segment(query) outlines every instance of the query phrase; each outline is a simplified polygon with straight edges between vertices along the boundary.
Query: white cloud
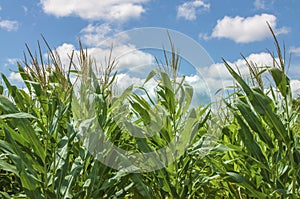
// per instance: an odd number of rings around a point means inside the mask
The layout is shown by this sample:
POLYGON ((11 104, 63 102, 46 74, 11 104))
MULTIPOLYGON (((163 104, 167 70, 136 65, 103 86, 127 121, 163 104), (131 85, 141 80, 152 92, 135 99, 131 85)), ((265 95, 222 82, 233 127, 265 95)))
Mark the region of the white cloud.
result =
POLYGON ((22 78, 20 74, 15 72, 11 72, 9 75, 9 80, 14 82, 19 83, 23 82, 22 78))
MULTIPOLYGON (((211 91, 211 94, 214 94, 214 92, 223 87, 224 88, 234 85, 234 80, 228 71, 223 63, 217 63, 202 69, 201 73, 204 77, 206 84, 211 91)), ((273 66, 273 57, 268 53, 262 52, 260 53, 254 53, 247 56, 246 59, 250 62, 255 63, 258 67, 269 66, 273 66)), ((245 77, 249 77, 249 71, 244 59, 239 59, 232 62, 227 62, 233 69, 237 70, 237 67, 241 75, 245 77)), ((291 79, 290 83, 292 92, 293 93, 293 97, 297 97, 297 95, 300 95, 300 79, 291 79)), ((190 81, 193 86, 199 83, 190 81)), ((297 73, 298 71, 296 68, 296 71, 292 73, 297 73)), ((203 81, 199 82, 203 85, 203 81)), ((276 58, 277 63, 279 58, 276 58)))
POLYGON ((278 29, 276 28, 277 24, 276 20, 277 20, 276 16, 269 14, 260 14, 262 15, 257 15, 250 17, 244 18, 239 16, 233 17, 226 16, 222 19, 217 21, 217 24, 214 29, 211 37, 216 38, 227 38, 232 40, 238 43, 246 43, 250 42, 259 41, 271 36, 270 30, 267 26, 266 22, 268 22, 276 34, 281 34, 288 33, 287 28, 282 28, 278 29))
MULTIPOLYGON (((221 77, 223 80, 227 80, 232 78, 230 74, 223 63, 216 63, 209 67, 204 71, 206 75, 210 77, 215 78, 221 77)), ((273 64, 273 59, 271 55, 268 53, 262 52, 260 53, 253 53, 246 57, 247 60, 257 65, 258 66, 272 66, 273 64)), ((247 76, 249 75, 249 71, 245 61, 244 59, 239 59, 233 62, 227 62, 229 65, 235 69, 238 68, 239 71, 242 75, 247 76)))
MULTIPOLYGON (((56 51, 60 57, 60 60, 65 70, 67 70, 67 67, 69 67, 70 61, 70 55, 71 57, 73 50, 75 53, 75 49, 76 50, 74 45, 72 44, 63 43, 62 45, 56 48, 56 51)), ((74 64, 78 64, 77 59, 76 61, 76 56, 74 56, 74 64)), ((79 53, 78 51, 77 53, 79 53)))
POLYGON ((154 56, 138 49, 134 45, 130 44, 129 37, 124 31, 123 33, 113 37, 109 37, 117 32, 122 32, 111 27, 111 25, 104 23, 105 24, 96 25, 90 24, 81 30, 81 36, 82 40, 85 45, 89 46, 88 51, 89 55, 94 58, 97 66, 105 65, 104 60, 111 56, 111 58, 117 60, 117 69, 122 72, 126 70, 132 73, 145 73, 145 69, 150 70, 149 68, 155 61, 154 56))
MULTIPOLYGON (((137 49, 132 45, 127 45, 121 44, 114 47, 111 53, 111 48, 109 47, 91 47, 87 49, 88 54, 90 55, 96 64, 97 67, 105 66, 105 62, 111 54, 111 58, 116 60, 117 64, 117 69, 120 73, 125 71, 131 74, 141 74, 146 75, 145 72, 148 71, 150 72, 151 68, 150 66, 153 66, 155 59, 151 54, 141 51, 137 49)), ((74 49, 75 54, 79 55, 79 52, 74 45, 65 43, 58 47, 57 47, 56 51, 60 56, 62 64, 66 67, 69 65, 69 57, 74 49)), ((75 57, 74 64, 78 64, 76 57, 78 56, 73 56, 75 57)))
POLYGON ((78 16, 84 19, 93 20, 99 20, 112 21, 119 22, 126 21, 132 18, 139 18, 141 14, 145 12, 145 10, 142 4, 149 0, 87 0, 40 0, 42 6, 45 13, 51 14, 58 17, 72 16, 73 15, 78 16))
POLYGON ((83 43, 89 46, 97 46, 102 43, 106 39, 108 34, 109 34, 113 31, 110 25, 106 23, 100 25, 96 25, 90 24, 81 30, 80 32, 82 35, 83 36, 81 38, 83 43))
POLYGON ((11 31, 17 31, 19 27, 19 23, 17 21, 7 20, 0 20, 0 29, 3 29, 10 32, 11 31))
POLYGON ((194 1, 186 2, 177 7, 177 18, 183 18, 187 20, 194 20, 197 18, 196 14, 203 11, 203 10, 207 10, 210 8, 210 4, 203 2, 205 1, 200 0, 196 0, 194 1))
POLYGON ((254 3, 254 7, 257 9, 269 9, 272 4, 273 4, 275 0, 255 0, 254 3))
POLYGON ((6 58, 6 64, 5 62, 4 66, 7 67, 11 65, 16 65, 16 64, 19 59, 17 58, 8 58, 7 60, 6 58))
MULTIPOLYGON (((194 90, 193 104, 198 105, 203 102, 208 102, 210 97, 214 99, 216 91, 223 88, 226 89, 226 87, 234 85, 234 79, 228 71, 223 63, 217 63, 207 67, 198 68, 198 74, 193 74, 185 77, 186 82, 192 86, 194 90), (201 102, 198 100, 201 98, 201 102)), ((250 62, 255 63, 258 67, 269 66, 273 66, 273 59, 270 54, 265 52, 259 53, 252 53, 245 58, 250 62)), ((141 85, 144 79, 138 76, 134 77, 129 74, 120 74, 117 76, 118 80, 118 85, 119 91, 123 91, 126 88, 132 84, 137 85, 141 85)), ((245 60, 242 58, 231 62, 230 61, 226 62, 234 69, 239 71, 243 77, 250 77, 248 66, 246 64, 245 60)), ((300 95, 300 81, 293 80, 291 82, 293 93, 298 92, 300 95)), ((154 83, 149 87, 150 91, 154 86, 154 83)), ((153 92, 151 96, 155 96, 153 92)))
POLYGON ((266 5, 264 4, 267 3, 263 0, 255 0, 254 5, 257 9, 265 9, 266 5))
POLYGON ((122 73, 120 75, 119 73, 116 77, 117 90, 118 94, 120 94, 126 89, 130 86, 132 85, 137 86, 142 86, 144 82, 144 79, 137 77, 132 76, 128 74, 122 73))
POLYGON ((291 86, 292 94, 293 92, 293 97, 297 97, 297 95, 300 95, 300 80, 291 80, 290 82, 291 86))
MULTIPOLYGON (((226 87, 235 85, 234 84, 234 80, 230 73, 228 71, 224 64, 225 63, 216 63, 208 67, 201 68, 200 73, 201 76, 203 77, 201 82, 202 86, 207 86, 206 89, 209 88, 210 92, 210 94, 214 95, 216 91, 223 88, 226 89, 226 87), (204 85, 203 80, 206 84, 204 85)), ((273 62, 273 58, 272 57, 269 53, 262 52, 260 53, 254 53, 247 56, 246 58, 248 61, 253 63, 257 65, 258 67, 263 66, 272 66, 273 62)), ((244 59, 243 60, 242 58, 231 62, 227 60, 227 62, 233 69, 240 72, 242 76, 246 77, 250 76, 248 68, 244 59)), ((207 89, 206 92, 208 92, 207 89)))
POLYGON ((290 49, 290 53, 291 53, 296 56, 300 56, 300 47, 291 47, 290 49))
POLYGON ((208 40, 210 39, 210 35, 209 35, 206 33, 199 33, 198 37, 201 39, 208 40))
MULTIPOLYGON (((112 51, 111 57, 116 60, 118 64, 117 66, 117 70, 121 71, 126 70, 124 71, 129 71, 133 73, 144 73, 148 66, 151 66, 154 61, 155 61, 154 56, 148 53, 139 50, 134 47, 136 46, 128 45, 121 45, 114 47, 112 51)), ((104 48, 97 47, 93 48, 89 48, 88 51, 91 56, 95 59, 97 66, 100 66, 104 64, 106 64, 102 62, 109 57, 111 50, 110 48, 104 48)))

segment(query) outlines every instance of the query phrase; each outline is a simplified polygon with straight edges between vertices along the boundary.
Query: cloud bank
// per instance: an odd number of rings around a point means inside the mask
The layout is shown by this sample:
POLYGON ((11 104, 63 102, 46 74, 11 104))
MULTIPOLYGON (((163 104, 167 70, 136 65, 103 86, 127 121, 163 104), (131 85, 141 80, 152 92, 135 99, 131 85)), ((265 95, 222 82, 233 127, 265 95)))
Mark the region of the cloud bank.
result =
POLYGON ((246 18, 238 16, 234 17, 225 16, 224 18, 217 21, 217 25, 214 28, 211 37, 214 38, 225 38, 230 39, 238 43, 246 43, 264 40, 265 39, 271 36, 271 34, 266 22, 268 22, 277 35, 280 34, 288 33, 288 28, 281 28, 277 29, 277 20, 276 16, 269 14, 260 14, 262 15, 257 15, 250 17, 246 17, 246 18))
POLYGON ((143 4, 149 0, 39 0, 45 13, 53 15, 57 17, 76 16, 86 20, 99 20, 119 22, 123 22, 133 18, 139 18, 145 11, 143 4))

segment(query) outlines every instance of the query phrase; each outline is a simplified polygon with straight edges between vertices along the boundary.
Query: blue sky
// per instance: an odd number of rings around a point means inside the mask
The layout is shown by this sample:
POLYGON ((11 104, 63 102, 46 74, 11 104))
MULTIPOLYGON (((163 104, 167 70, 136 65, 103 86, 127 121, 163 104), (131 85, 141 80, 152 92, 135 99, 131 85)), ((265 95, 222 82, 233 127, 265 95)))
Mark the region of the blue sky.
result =
MULTIPOLYGON (((300 33, 299 12, 300 4, 299 0, 218 0, 182 0, 178 1, 170 0, 67 0, 42 0, 38 1, 28 0, 19 1, 15 0, 0 1, 0 70, 13 81, 18 82, 18 76, 10 70, 15 70, 16 60, 22 60, 26 42, 31 49, 36 49, 36 40, 42 40, 41 34, 43 34, 52 47, 57 49, 62 54, 78 48, 79 37, 85 46, 90 49, 92 55, 103 52, 99 44, 108 37, 121 31, 144 27, 155 27, 166 28, 181 32, 201 44, 215 62, 214 66, 205 69, 205 74, 212 77, 211 81, 213 82, 214 70, 218 69, 226 83, 229 78, 221 64, 222 56, 232 64, 242 68, 243 64, 240 53, 258 64, 267 64, 271 63, 270 57, 267 50, 275 51, 274 42, 266 25, 266 20, 270 23, 277 35, 280 42, 284 41, 288 52, 293 52, 290 73, 293 89, 296 94, 300 92, 300 33)), ((151 58, 145 53, 135 55, 145 58, 146 62, 151 62, 151 58)))

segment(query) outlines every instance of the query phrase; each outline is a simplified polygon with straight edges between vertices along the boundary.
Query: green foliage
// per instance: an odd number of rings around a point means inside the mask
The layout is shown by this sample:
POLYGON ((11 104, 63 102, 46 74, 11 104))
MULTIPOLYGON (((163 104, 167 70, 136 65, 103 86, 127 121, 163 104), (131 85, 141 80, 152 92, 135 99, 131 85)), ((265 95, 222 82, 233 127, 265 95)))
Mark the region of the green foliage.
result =
MULTIPOLYGON (((227 103, 227 107, 231 110, 232 116, 224 130, 224 134, 221 142, 226 145, 232 150, 218 157, 227 162, 223 171, 219 171, 222 176, 230 182, 241 188, 240 193, 240 197, 271 198, 299 198, 300 190, 300 172, 299 174, 300 164, 299 142, 298 115, 297 110, 293 109, 293 102, 289 78, 286 76, 285 65, 279 45, 273 33, 276 42, 277 54, 279 58, 279 63, 274 58, 274 66, 266 66, 264 71, 269 72, 270 76, 274 83, 271 83, 269 89, 264 89, 256 86, 250 87, 242 77, 235 72, 235 70, 224 61, 228 70, 238 83, 237 91, 233 95, 233 103, 227 103)), ((255 76, 261 78, 264 73, 261 73, 255 76)), ((258 86, 260 82, 256 82, 258 86)))
MULTIPOLYGON (((150 72, 144 83, 155 80, 156 84, 154 96, 150 95, 145 86, 137 88, 131 86, 117 97, 114 90, 116 77, 115 68, 116 62, 110 58, 100 74, 93 73, 93 62, 82 46, 78 55, 71 53, 69 66, 63 66, 57 53, 49 48, 47 42, 49 61, 44 61, 42 51, 39 44, 38 56, 34 56, 28 48, 29 61, 25 60, 17 66, 27 90, 12 85, 4 74, 0 75, 4 84, 0 86, 0 198, 240 198, 300 198, 300 185, 299 98, 293 98, 283 53, 272 30, 274 36, 278 59, 274 59, 274 65, 260 68, 246 60, 251 78, 244 78, 224 60, 224 64, 237 83, 233 92, 223 99, 225 105, 219 107, 219 112, 215 114, 211 105, 190 108, 193 95, 193 88, 186 83, 184 78, 178 78, 179 56, 172 44, 170 56, 165 52, 165 64, 150 72), (106 144, 106 140, 131 154, 154 152, 153 157, 159 156, 164 161, 172 161, 164 166, 157 168, 157 164, 163 163, 152 158, 146 161, 148 168, 156 170, 141 173, 138 167, 130 167, 131 162, 124 168, 114 169, 101 162, 96 158, 109 158, 109 150, 104 153, 96 153, 95 142, 106 144), (161 154, 159 150, 169 144, 172 149, 169 155, 161 154), (214 148, 206 143, 215 136, 218 136, 214 148), (173 139, 180 139, 178 145, 171 144, 173 139), (137 95, 133 89, 137 89, 144 95, 137 95), (89 129, 91 133, 85 134, 83 129, 89 129), (75 83, 71 80, 74 76, 78 78, 75 83), (268 75, 271 82, 265 82, 268 75), (96 131, 97 127, 101 127, 100 133, 96 131), (95 120, 98 126, 91 125, 95 120), (136 131, 135 137, 129 134, 136 131), (221 129, 221 134, 214 133, 221 129)), ((118 165, 119 159, 109 161, 118 165)))

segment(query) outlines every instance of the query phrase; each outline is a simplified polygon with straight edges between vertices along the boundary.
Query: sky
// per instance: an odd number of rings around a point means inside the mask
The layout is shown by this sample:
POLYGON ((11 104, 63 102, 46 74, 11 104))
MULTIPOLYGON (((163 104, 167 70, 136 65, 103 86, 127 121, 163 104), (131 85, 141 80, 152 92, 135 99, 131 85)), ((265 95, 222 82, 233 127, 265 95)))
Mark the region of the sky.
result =
MULTIPOLYGON (((23 59, 23 54, 26 50, 25 43, 33 50, 37 50, 37 40, 42 41, 42 34, 51 46, 61 55, 63 62, 67 62, 68 54, 73 50, 77 51, 79 39, 92 56, 98 57, 97 62, 102 63, 111 46, 107 43, 107 39, 113 37, 116 44, 113 50, 116 56, 125 53, 120 59, 119 63, 122 70, 119 76, 123 83, 123 87, 135 82, 141 82, 145 77, 145 66, 153 63, 158 52, 147 50, 140 50, 133 44, 124 43, 125 39, 115 35, 121 32, 150 27, 160 31, 169 29, 174 35, 173 41, 176 48, 176 35, 183 35, 187 40, 196 43, 190 50, 190 54, 197 54, 199 49, 194 46, 200 45, 212 61, 210 65, 205 64, 200 70, 200 74, 187 74, 187 81, 198 89, 200 94, 207 86, 211 90, 215 90, 225 85, 229 85, 232 81, 222 62, 223 58, 246 73, 245 65, 241 53, 248 59, 260 65, 272 65, 272 60, 269 52, 275 52, 274 41, 266 23, 270 24, 277 36, 280 43, 284 43, 288 55, 292 54, 291 64, 289 74, 294 95, 300 94, 300 15, 299 11, 300 5, 300 0, 197 0, 97 0, 41 0, 37 1, 29 0, 18 1, 14 0, 2 0, 0 4, 0 69, 14 84, 20 82, 20 77, 16 72, 16 62, 23 59), (128 71, 135 73, 135 77, 129 75, 128 71), (205 79, 205 85, 198 85, 205 79), (133 69, 133 65, 139 66, 133 69)), ((192 61, 188 59, 182 63, 190 66, 192 61)), ((151 36, 142 35, 141 39, 147 37, 151 43, 151 36)), ((135 32, 131 32, 132 35, 140 35, 135 32)), ((152 39, 159 38, 153 34, 152 39)))

